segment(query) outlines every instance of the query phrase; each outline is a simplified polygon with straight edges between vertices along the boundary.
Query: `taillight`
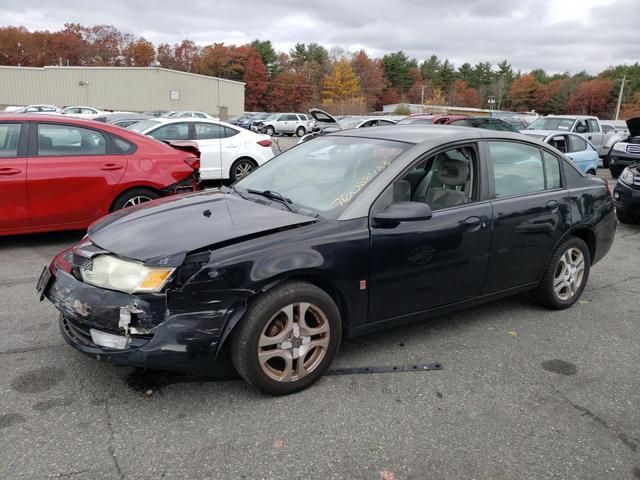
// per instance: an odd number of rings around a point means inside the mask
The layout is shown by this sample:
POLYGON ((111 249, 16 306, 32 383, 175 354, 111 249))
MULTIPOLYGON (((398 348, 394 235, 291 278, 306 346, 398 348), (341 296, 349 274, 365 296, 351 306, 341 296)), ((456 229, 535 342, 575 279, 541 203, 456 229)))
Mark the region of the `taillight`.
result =
POLYGON ((272 145, 272 141, 269 139, 265 139, 257 142, 260 146, 266 147, 270 147, 272 145))
POLYGON ((193 170, 198 171, 200 168, 200 159, 196 157, 189 157, 184 159, 184 162, 188 164, 193 170))

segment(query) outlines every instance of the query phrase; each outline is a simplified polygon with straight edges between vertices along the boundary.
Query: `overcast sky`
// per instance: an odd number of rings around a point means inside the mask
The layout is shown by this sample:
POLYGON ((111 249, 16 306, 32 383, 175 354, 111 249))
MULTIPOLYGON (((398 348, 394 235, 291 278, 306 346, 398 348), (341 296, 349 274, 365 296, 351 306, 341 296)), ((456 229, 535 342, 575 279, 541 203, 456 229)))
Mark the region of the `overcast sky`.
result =
POLYGON ((490 61, 494 64, 507 58, 515 69, 526 71, 539 67, 552 72, 585 70, 594 74, 611 65, 640 62, 640 0, 316 0, 277 1, 235 0, 100 0, 0 0, 0 21, 5 25, 21 25, 31 29, 59 30, 67 21, 85 25, 110 24, 125 32, 143 36, 154 43, 175 43, 187 37, 201 45, 217 42, 240 45, 256 38, 272 40, 277 50, 286 51, 297 42, 317 42, 328 48, 336 45, 352 52, 363 48, 374 57, 400 50, 421 61, 434 53, 459 65, 464 62, 490 61))

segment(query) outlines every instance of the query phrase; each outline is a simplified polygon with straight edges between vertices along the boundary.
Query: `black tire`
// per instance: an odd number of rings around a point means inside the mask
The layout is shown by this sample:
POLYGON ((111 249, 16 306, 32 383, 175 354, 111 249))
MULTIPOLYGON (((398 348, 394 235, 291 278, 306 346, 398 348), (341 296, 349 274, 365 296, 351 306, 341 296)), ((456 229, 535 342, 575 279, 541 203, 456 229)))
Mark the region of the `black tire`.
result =
POLYGON ((612 176, 612 177, 617 179, 622 172, 623 169, 617 169, 610 168, 610 172, 612 176))
POLYGON ((297 137, 301 137, 305 135, 306 131, 306 129, 302 126, 301 126, 297 128, 295 133, 297 137))
POLYGON ((265 126, 263 130, 265 134, 269 135, 270 136, 274 136, 275 134, 275 130, 273 126, 265 126))
MULTIPOLYGON (((250 384, 271 395, 286 395, 305 389, 317 380, 331 363, 339 347, 342 327, 340 313, 335 303, 327 293, 314 285, 300 281, 291 281, 275 287, 258 297, 250 306, 244 317, 233 333, 231 340, 231 357, 234 365, 240 375, 250 384), (258 358, 259 342, 268 327, 272 325, 280 311, 290 304, 309 303, 324 314, 324 321, 328 323, 328 343, 326 349, 318 349, 320 353, 324 352, 309 372, 300 379, 280 380, 275 379, 263 369, 258 358)), ((309 355, 313 356, 315 351, 311 348, 298 359, 292 360, 292 370, 295 370, 300 358, 306 359, 309 355)), ((303 331, 299 326, 298 336, 303 331)), ((290 311, 295 312, 295 307, 290 311)), ((287 347, 282 347, 281 351, 287 347)))
POLYGON ((608 168, 609 166, 609 156, 607 155, 603 157, 602 156, 603 168, 608 168))
POLYGON ((586 173, 591 175, 596 176, 597 174, 596 170, 592 169, 586 172, 586 173))
POLYGON ((589 249, 585 242, 579 238, 571 236, 557 248, 552 256, 541 280, 537 288, 532 293, 535 300, 540 304, 548 308, 557 310, 569 308, 579 299, 587 283, 590 270, 591 261, 589 249), (576 291, 572 294, 570 298, 562 299, 556 292, 554 285, 564 254, 573 249, 578 249, 582 254, 584 261, 584 269, 581 281, 576 291))
POLYGON ((159 198, 160 197, 159 193, 148 188, 138 187, 126 191, 119 195, 113 203, 110 210, 111 212, 142 203, 159 198))
POLYGON ((636 223, 638 222, 638 218, 623 212, 616 210, 616 216, 619 222, 627 224, 631 224, 636 223))
POLYGON ((249 158, 240 158, 235 161, 232 165, 230 169, 230 179, 234 182, 242 178, 250 173, 257 168, 257 163, 253 160, 249 158))

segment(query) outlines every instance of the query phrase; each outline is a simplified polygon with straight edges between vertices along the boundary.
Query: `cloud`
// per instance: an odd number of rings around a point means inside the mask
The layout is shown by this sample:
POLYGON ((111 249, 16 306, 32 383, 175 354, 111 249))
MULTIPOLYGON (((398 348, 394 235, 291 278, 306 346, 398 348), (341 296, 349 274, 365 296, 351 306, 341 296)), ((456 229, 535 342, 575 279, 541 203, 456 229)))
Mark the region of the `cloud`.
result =
POLYGON ((637 31, 637 20, 640 16, 640 2, 632 0, 521 0, 515 3, 500 0, 449 0, 445 3, 420 0, 324 0, 320 2, 304 2, 285 0, 271 3, 253 0, 193 0, 186 5, 170 0, 137 1, 113 0, 108 2, 91 0, 70 0, 51 3, 38 0, 0 0, 4 25, 22 25, 30 29, 60 29, 67 21, 85 25, 110 24, 123 31, 143 36, 154 43, 176 43, 187 37, 202 45, 217 42, 241 44, 256 38, 271 40, 276 47, 285 51, 298 42, 316 42, 327 46, 362 46, 377 57, 400 49, 420 61, 434 54, 456 63, 487 61, 494 63, 506 59, 517 69, 525 71, 540 67, 552 72, 570 71, 596 73, 613 64, 634 63, 640 58, 640 44, 637 31))

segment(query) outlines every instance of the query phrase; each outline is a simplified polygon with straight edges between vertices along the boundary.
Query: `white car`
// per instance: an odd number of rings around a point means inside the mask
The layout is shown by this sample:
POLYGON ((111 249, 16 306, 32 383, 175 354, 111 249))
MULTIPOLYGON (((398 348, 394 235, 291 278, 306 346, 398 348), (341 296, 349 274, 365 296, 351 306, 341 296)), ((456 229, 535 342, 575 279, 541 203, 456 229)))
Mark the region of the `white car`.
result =
POLYGON ((80 106, 71 106, 63 109, 60 113, 65 115, 69 115, 77 118, 92 119, 105 113, 107 113, 92 107, 80 106))
POLYGON ((162 116, 169 118, 199 118, 216 119, 216 118, 204 112, 196 111, 173 111, 175 112, 170 112, 162 116))
POLYGON ((39 104, 37 105, 29 105, 21 108, 21 109, 14 111, 17 113, 35 113, 52 114, 56 114, 60 112, 58 108, 52 105, 45 105, 39 104))
POLYGON ((133 131, 147 135, 162 141, 175 140, 187 140, 196 142, 201 153, 201 162, 200 172, 202 180, 215 180, 230 179, 235 182, 275 156, 271 147, 271 138, 267 135, 259 134, 222 122, 215 120, 196 118, 166 118, 162 117, 146 120, 127 127, 133 131))

